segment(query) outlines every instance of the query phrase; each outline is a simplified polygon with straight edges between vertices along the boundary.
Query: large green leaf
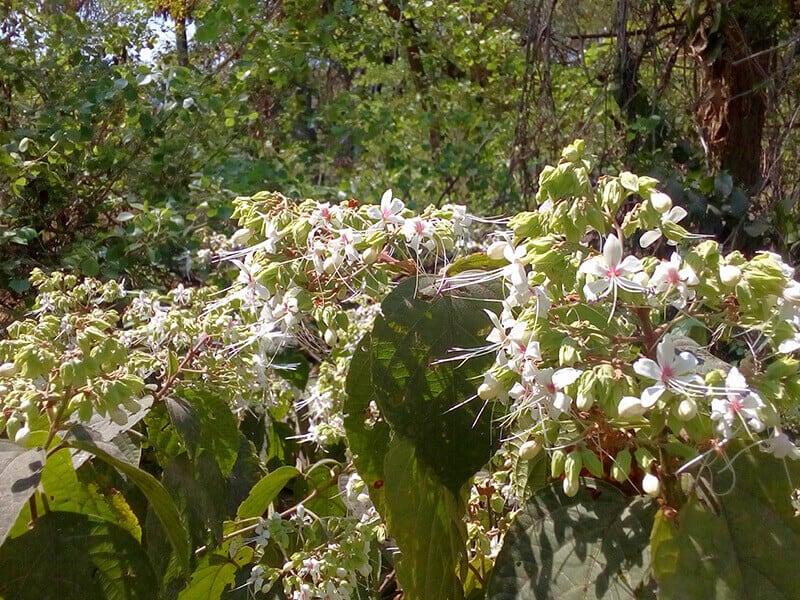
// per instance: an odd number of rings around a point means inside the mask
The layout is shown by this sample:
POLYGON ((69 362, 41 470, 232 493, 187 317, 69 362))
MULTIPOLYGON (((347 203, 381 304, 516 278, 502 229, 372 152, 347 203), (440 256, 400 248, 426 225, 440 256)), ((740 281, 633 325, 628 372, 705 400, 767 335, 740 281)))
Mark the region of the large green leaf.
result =
POLYGON ((189 571, 190 545, 187 533, 183 525, 178 511, 170 495, 158 480, 148 473, 122 460, 111 455, 108 450, 115 446, 105 442, 97 442, 85 439, 78 439, 69 441, 70 447, 86 451, 109 464, 126 476, 140 489, 145 496, 158 517, 173 548, 181 569, 185 572, 189 571))
POLYGON ((431 300, 416 294, 423 283, 410 279, 399 285, 382 303, 383 316, 376 319, 372 332, 365 337, 355 354, 348 379, 348 394, 356 397, 354 404, 364 405, 364 396, 374 399, 392 430, 413 443, 418 460, 429 466, 440 480, 454 493, 491 457, 493 446, 491 413, 475 395, 482 373, 492 362, 494 356, 486 355, 466 361, 436 362, 440 359, 453 358, 452 350, 456 348, 475 348, 487 345, 484 338, 492 327, 482 309, 488 304, 479 300, 493 297, 497 293, 489 286, 478 286, 449 295, 438 294, 431 300), (356 371, 355 366, 368 369, 367 373, 356 371))
POLYGON ((506 536, 491 577, 487 599, 492 600, 556 600, 653 598, 653 594, 649 587, 649 538, 656 506, 651 500, 643 498, 631 500, 614 487, 599 481, 583 480, 583 485, 575 497, 570 498, 563 494, 560 482, 547 487, 534 494, 518 515, 506 536))
POLYGON ((768 455, 751 451, 741 455, 733 464, 735 479, 726 471, 717 472, 713 480, 715 490, 726 492, 713 500, 714 508, 704 505, 694 497, 681 509, 677 520, 669 520, 661 512, 657 516, 651 539, 654 575, 659 585, 659 598, 666 600, 704 600, 712 598, 720 600, 794 600, 800 593, 800 572, 797 562, 800 551, 800 521, 794 514, 790 499, 795 485, 800 479, 800 468, 794 463, 780 461, 768 455))
POLYGON ((76 513, 51 512, 36 520, 33 528, 21 536, 8 540, 0 549, 0 597, 17 600, 151 600, 157 597, 156 579, 145 553, 137 541, 123 529, 107 521, 76 513))
POLYGON ((180 388, 174 397, 167 398, 165 402, 172 422, 193 460, 202 451, 206 451, 215 458, 223 474, 228 476, 236 461, 239 448, 239 432, 236 418, 225 400, 210 393, 180 388))
POLYGON ((94 483, 85 483, 80 480, 74 467, 70 449, 62 448, 48 457, 42 475, 42 487, 46 496, 48 510, 79 513, 110 521, 126 530, 137 540, 141 539, 141 528, 138 520, 122 494, 103 495, 94 483))
POLYGON ((27 449, 11 442, 4 440, 0 440, 0 545, 4 541, 13 527, 23 507, 34 492, 40 481, 46 455, 42 449, 27 449))
POLYGON ((282 466, 262 478, 253 488, 248 496, 242 503, 237 512, 237 518, 241 519, 257 517, 263 515, 285 485, 292 479, 300 474, 296 468, 291 466, 282 466))
POLYGON ((463 519, 465 508, 464 500, 439 482, 429 467, 417 459, 414 447, 407 441, 395 439, 390 444, 385 463, 386 477, 385 493, 386 503, 385 516, 389 533, 396 541, 400 554, 395 566, 406 600, 421 600, 440 599, 457 600, 463 597, 462 585, 457 576, 466 542, 466 530, 463 519))

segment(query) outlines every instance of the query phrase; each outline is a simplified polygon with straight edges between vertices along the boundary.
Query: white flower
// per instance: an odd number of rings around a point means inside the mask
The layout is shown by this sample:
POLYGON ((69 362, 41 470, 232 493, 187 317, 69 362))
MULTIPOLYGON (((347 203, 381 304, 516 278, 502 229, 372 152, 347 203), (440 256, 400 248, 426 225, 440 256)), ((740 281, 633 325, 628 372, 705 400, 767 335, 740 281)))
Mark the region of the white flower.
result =
POLYGON ((665 335, 656 348, 657 362, 647 358, 641 358, 634 362, 633 367, 634 371, 641 376, 651 379, 656 380, 655 384, 645 389, 642 393, 642 405, 646 408, 652 407, 665 391, 669 389, 684 394, 687 384, 701 382, 700 378, 694 372, 698 365, 697 358, 689 352, 676 353, 671 335, 665 335))
POLYGON ((758 411, 765 406, 760 397, 748 387, 744 377, 737 368, 733 367, 727 375, 725 385, 724 398, 715 398, 711 403, 711 419, 717 422, 717 430, 726 438, 733 438, 733 425, 736 419, 742 420, 748 428, 754 431, 760 431, 765 428, 758 411))
MULTIPOLYGON (((663 236, 661 228, 665 223, 677 223, 684 219, 688 214, 686 210, 678 206, 674 206, 666 212, 661 215, 661 226, 654 230, 645 232, 640 238, 639 243, 642 248, 647 248, 663 236)), ((677 245, 677 242, 668 239, 666 244, 673 245, 677 245)))
POLYGON ((742 271, 738 266, 732 265, 721 265, 719 269, 720 280, 724 285, 732 287, 736 285, 740 280, 742 276, 742 271))
POLYGON ((688 265, 681 267, 682 259, 678 253, 673 253, 669 261, 662 261, 656 268, 650 280, 650 285, 656 294, 668 293, 672 291, 678 291, 679 298, 670 303, 677 308, 683 308, 689 300, 694 297, 694 290, 690 290, 688 286, 698 285, 699 281, 693 269, 688 265))
POLYGON ((405 220, 399 214, 404 210, 405 206, 403 202, 397 198, 393 198, 391 189, 388 189, 383 195, 381 201, 380 206, 370 206, 367 211, 367 215, 369 218, 379 222, 384 226, 389 224, 402 225, 405 220))
POLYGON ((772 437, 763 441, 760 445, 761 452, 766 452, 772 454, 779 459, 792 458, 794 461, 800 459, 800 450, 789 438, 786 434, 776 427, 772 437))
POLYGON ((332 207, 330 203, 326 202, 324 203, 319 203, 317 208, 309 215, 309 221, 313 228, 329 229, 332 226, 340 226, 342 221, 342 212, 340 207, 336 206, 332 207))
POLYGON ((547 408, 554 409, 558 415, 569 410, 572 403, 572 398, 563 392, 563 389, 575 382, 581 376, 581 371, 573 368, 564 368, 557 370, 551 368, 539 369, 530 364, 523 375, 523 379, 534 379, 539 392, 538 398, 547 408))
POLYGON ((430 251, 435 245, 432 238, 434 231, 432 223, 423 219, 418 217, 409 219, 405 220, 402 227, 402 232, 405 237, 408 244, 416 253, 419 253, 421 244, 430 251))
POLYGON ((599 278, 584 285, 584 294, 590 302, 604 297, 613 291, 616 301, 617 288, 634 292, 644 292, 645 288, 629 278, 644 269, 639 259, 632 256, 622 258, 622 243, 612 234, 607 238, 603 248, 603 254, 592 258, 582 264, 579 269, 579 273, 586 273, 599 278))

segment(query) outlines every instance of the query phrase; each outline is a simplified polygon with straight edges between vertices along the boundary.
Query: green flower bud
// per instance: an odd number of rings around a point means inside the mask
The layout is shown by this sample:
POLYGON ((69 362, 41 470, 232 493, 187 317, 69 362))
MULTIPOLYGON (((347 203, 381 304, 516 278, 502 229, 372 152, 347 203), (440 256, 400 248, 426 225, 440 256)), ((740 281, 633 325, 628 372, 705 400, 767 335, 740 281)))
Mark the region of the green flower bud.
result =
POLYGON ((520 446, 519 453, 520 458, 527 461, 531 460, 536 457, 541 452, 542 446, 536 439, 527 441, 520 446))
POLYGON ((556 478, 560 477, 564 471, 567 454, 563 450, 557 449, 552 453, 551 460, 551 477, 556 478))
POLYGON ((571 339, 565 339, 562 343, 559 349, 559 364, 562 366, 571 366, 580 361, 581 359, 580 354, 575 341, 571 339))

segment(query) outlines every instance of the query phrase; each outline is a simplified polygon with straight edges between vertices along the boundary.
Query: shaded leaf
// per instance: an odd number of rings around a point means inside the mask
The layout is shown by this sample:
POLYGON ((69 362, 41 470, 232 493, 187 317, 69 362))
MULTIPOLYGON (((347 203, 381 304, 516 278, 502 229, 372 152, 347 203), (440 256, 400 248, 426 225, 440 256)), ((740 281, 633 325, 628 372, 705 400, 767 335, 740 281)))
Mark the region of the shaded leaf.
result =
POLYGON ((428 465, 454 494, 491 456, 493 448, 491 414, 476 396, 477 385, 485 369, 491 364, 493 357, 486 355, 466 361, 454 360, 440 363, 436 360, 451 357, 453 348, 477 348, 485 345, 485 336, 492 327, 483 310, 487 303, 478 300, 495 297, 497 291, 488 286, 475 286, 452 295, 439 295, 430 301, 414 294, 422 284, 414 280, 406 280, 387 296, 382 305, 383 316, 376 319, 373 329, 356 351, 348 377, 348 394, 357 396, 355 402, 363 406, 363 394, 376 402, 383 416, 394 431, 414 443, 418 460, 428 465), (367 373, 360 372, 356 367, 368 369, 367 373))
POLYGON ((151 600, 159 596, 155 577, 142 546, 123 529, 111 523, 86 515, 64 512, 51 512, 37 519, 33 528, 19 537, 10 540, 0 548, 0 597, 18 600, 151 600))
POLYGON ((46 457, 44 449, 27 449, 9 441, 0 440, 0 544, 3 543, 16 522, 20 512, 39 484, 46 457))
POLYGON ((649 587, 649 535, 657 506, 652 500, 645 498, 629 499, 613 486, 595 480, 582 480, 583 484, 577 495, 571 499, 564 495, 560 481, 535 493, 518 514, 505 539, 490 580, 487 598, 491 600, 553 599, 564 600, 595 598, 643 598, 654 597, 649 587))
POLYGON ((385 463, 386 473, 386 510, 384 515, 389 533, 395 540, 401 553, 395 564, 400 584, 407 600, 429 600, 435 598, 457 600, 463 597, 462 585, 456 575, 462 559, 466 543, 466 529, 463 518, 466 508, 463 498, 454 494, 437 480, 431 469, 417 459, 412 443, 395 438, 390 444, 385 463))
POLYGON ((667 519, 659 511, 651 537, 654 575, 659 585, 659 598, 666 600, 690 599, 783 600, 796 599, 800 588, 800 574, 796 560, 800 553, 800 522, 794 514, 790 499, 794 487, 791 482, 800 480, 800 467, 790 461, 786 463, 763 453, 750 451, 740 455, 733 465, 736 476, 732 481, 728 471, 718 471, 714 478, 714 489, 727 491, 715 500, 718 514, 694 497, 681 509, 677 521, 667 519))
POLYGON ((147 498, 150 505, 158 517, 173 548, 180 565, 184 572, 188 572, 189 566, 190 545, 187 533, 183 526, 177 509, 171 497, 164 487, 150 474, 112 455, 108 451, 107 446, 113 446, 107 443, 103 444, 103 449, 96 442, 81 440, 74 440, 69 442, 71 447, 87 451, 115 468, 129 478, 142 492, 147 498))

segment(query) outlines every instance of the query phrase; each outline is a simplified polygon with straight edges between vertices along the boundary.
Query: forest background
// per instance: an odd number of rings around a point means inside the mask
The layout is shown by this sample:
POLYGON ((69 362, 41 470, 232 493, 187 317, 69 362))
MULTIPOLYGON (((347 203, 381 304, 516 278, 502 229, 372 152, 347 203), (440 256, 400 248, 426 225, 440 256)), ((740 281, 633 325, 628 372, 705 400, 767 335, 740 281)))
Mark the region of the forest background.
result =
POLYGON ((531 205, 539 173, 575 137, 585 138, 599 173, 629 170, 657 177, 675 202, 687 208, 693 229, 712 233, 731 248, 775 250, 796 260, 800 89, 796 64, 799 8, 796 2, 550 1, 511 2, 273 1, 25 1, 4 2, 0 59, 0 285, 6 321, 24 309, 32 266, 62 267, 102 278, 125 277, 132 287, 203 280, 208 272, 203 250, 213 246, 210 232, 230 230, 231 198, 268 188, 291 196, 376 201, 387 186, 413 208, 458 201, 483 214, 512 214, 531 205), (171 40, 153 30, 159 19, 167 19, 171 40))

